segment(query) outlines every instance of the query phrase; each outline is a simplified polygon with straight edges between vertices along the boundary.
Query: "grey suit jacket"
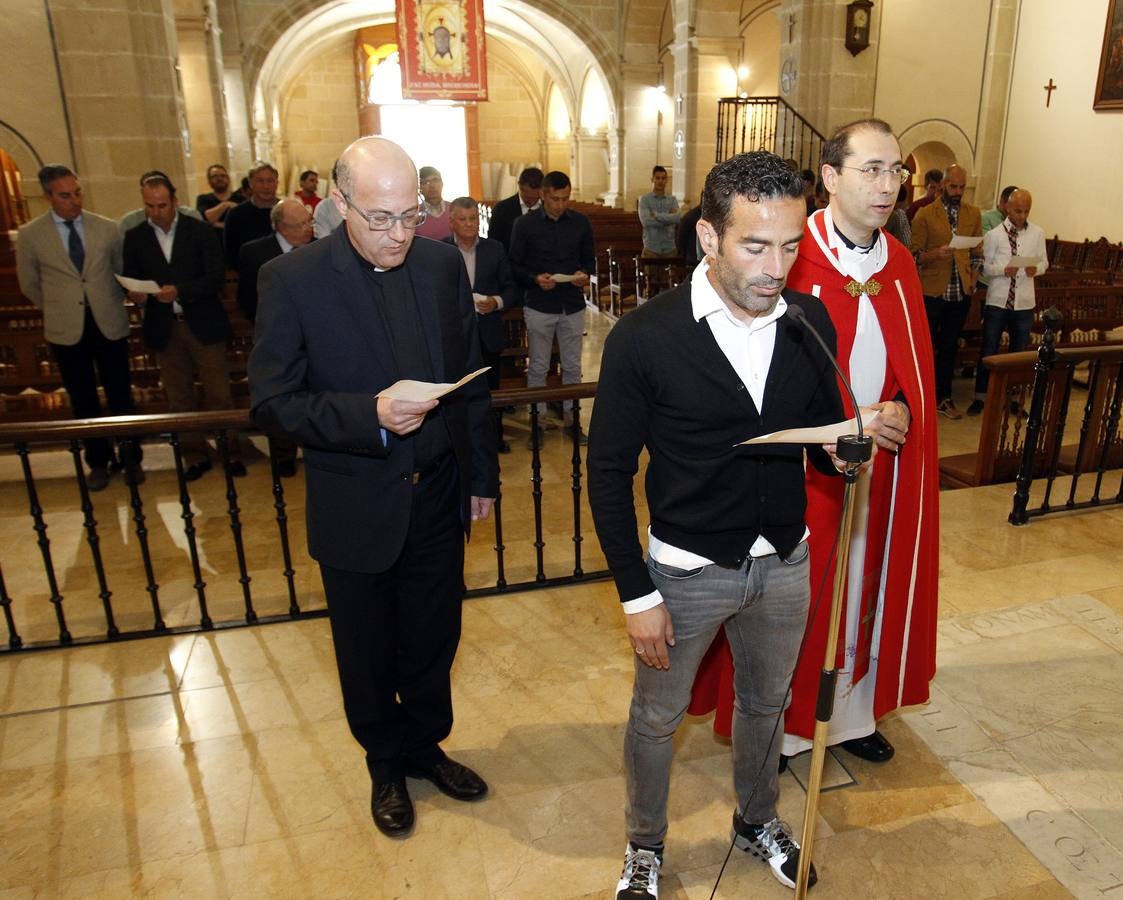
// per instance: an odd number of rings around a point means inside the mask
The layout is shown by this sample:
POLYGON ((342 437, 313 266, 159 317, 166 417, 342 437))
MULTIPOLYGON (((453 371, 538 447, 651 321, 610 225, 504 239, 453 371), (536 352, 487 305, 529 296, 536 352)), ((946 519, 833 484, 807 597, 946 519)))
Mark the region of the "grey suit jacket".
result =
POLYGON ((17 245, 17 272, 21 292, 43 312, 45 338, 49 343, 74 346, 81 339, 84 326, 84 296, 102 335, 111 340, 125 338, 129 333, 129 320, 124 304, 124 292, 113 276, 122 270, 122 247, 116 224, 107 218, 85 211, 82 216, 85 245, 85 259, 82 273, 76 272, 49 211, 20 228, 17 245))

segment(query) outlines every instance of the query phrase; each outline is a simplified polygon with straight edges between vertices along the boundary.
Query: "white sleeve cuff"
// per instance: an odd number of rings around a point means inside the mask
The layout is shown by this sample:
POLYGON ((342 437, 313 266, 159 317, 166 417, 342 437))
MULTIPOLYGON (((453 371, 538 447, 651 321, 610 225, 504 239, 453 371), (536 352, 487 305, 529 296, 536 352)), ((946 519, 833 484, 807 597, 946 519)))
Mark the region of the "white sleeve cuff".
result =
POLYGON ((633 614, 645 611, 653 608, 663 603, 663 599, 657 589, 648 594, 632 600, 622 602, 622 608, 625 614, 633 614))

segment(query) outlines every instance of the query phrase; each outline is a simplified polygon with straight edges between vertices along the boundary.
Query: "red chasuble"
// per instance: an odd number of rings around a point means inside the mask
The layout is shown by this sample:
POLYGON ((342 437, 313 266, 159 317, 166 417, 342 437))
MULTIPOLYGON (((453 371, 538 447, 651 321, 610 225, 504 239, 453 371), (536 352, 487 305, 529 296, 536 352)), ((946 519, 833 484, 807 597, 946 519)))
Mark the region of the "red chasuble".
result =
MULTIPOLYGON (((875 607, 884 570, 884 603, 873 710, 875 720, 899 707, 926 702, 935 668, 939 531, 937 438, 932 351, 919 279, 912 257, 900 243, 887 234, 888 262, 874 277, 881 289, 870 299, 886 344, 887 370, 881 400, 905 397, 912 418, 905 446, 896 454, 878 450, 871 484, 866 559, 861 595, 863 627, 858 647, 852 648, 856 681, 868 670, 875 607)), ((834 570, 831 554, 841 513, 843 481, 807 468, 807 523, 811 531, 810 544, 812 611, 784 728, 785 733, 811 739, 814 729, 816 696, 825 647, 834 570)), ((829 312, 837 334, 838 359, 846 367, 855 338, 859 302, 844 290, 853 280, 834 265, 820 212, 809 218, 797 260, 786 283, 790 289, 819 297, 829 312)), ((733 702, 732 659, 721 631, 696 676, 690 712, 699 715, 717 709, 714 730, 729 736, 733 702)), ((839 387, 848 416, 855 414, 844 387, 839 387)), ((838 661, 840 667, 847 648, 841 634, 838 661)))

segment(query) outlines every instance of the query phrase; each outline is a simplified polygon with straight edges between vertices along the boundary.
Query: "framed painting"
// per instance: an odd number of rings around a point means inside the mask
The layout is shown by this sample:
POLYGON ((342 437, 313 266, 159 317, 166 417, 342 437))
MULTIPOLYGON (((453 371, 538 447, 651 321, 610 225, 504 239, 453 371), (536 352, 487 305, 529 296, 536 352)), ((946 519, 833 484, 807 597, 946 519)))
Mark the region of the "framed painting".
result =
POLYGON ((1094 110, 1123 110, 1123 2, 1119 0, 1109 0, 1108 11, 1102 52, 1093 103, 1094 110))

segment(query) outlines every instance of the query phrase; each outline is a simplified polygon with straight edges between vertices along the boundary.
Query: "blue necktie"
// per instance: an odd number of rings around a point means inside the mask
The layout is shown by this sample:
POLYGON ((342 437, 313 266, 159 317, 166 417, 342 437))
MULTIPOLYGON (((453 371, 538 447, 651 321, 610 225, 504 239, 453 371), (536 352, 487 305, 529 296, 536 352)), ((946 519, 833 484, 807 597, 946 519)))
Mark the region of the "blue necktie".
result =
POLYGON ((79 274, 83 271, 85 256, 84 246, 73 221, 66 221, 65 223, 69 233, 68 238, 68 253, 72 262, 79 274))

